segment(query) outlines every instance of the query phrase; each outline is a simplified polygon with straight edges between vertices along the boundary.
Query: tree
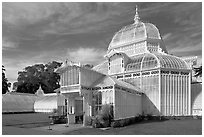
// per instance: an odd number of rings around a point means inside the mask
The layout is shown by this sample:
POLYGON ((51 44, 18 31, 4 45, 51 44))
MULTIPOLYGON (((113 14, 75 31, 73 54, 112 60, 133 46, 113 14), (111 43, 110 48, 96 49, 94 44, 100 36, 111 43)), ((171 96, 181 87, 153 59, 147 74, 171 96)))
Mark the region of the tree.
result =
POLYGON ((34 64, 36 65, 26 67, 23 71, 19 71, 18 74, 18 82, 16 83, 17 87, 17 92, 30 93, 34 94, 38 89, 40 84, 45 93, 53 93, 55 89, 59 88, 60 87, 59 82, 60 78, 59 74, 58 74, 54 72, 56 68, 60 67, 62 63, 61 63, 54 61, 52 62, 50 62, 44 65, 45 64, 34 64))
POLYGON ((44 71, 41 75, 41 81, 42 89, 46 92, 44 93, 48 92, 46 93, 50 92, 54 92, 54 90, 60 87, 60 82, 59 84, 60 78, 59 74, 54 72, 55 70, 56 69, 62 65, 63 64, 55 61, 52 62, 49 62, 49 63, 45 65, 45 67, 44 71))
POLYGON ((8 89, 11 85, 8 81, 5 75, 5 71, 6 71, 4 66, 2 64, 2 94, 5 94, 8 90, 8 89))
POLYGON ((197 77, 202 77, 202 66, 201 66, 197 68, 194 68, 195 74, 194 76, 197 77))
POLYGON ((94 67, 92 64, 87 64, 82 67, 89 68, 90 69, 94 67))

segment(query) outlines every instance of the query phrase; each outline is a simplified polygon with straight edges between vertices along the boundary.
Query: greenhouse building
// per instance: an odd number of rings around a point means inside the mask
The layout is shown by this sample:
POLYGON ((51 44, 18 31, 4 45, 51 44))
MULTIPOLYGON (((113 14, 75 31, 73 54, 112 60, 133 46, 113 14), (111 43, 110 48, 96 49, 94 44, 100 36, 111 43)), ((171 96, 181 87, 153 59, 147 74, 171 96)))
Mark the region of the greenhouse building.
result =
POLYGON ((69 123, 76 123, 77 118, 82 117, 83 119, 83 124, 86 125, 92 116, 96 116, 101 110, 104 105, 110 105, 113 109, 113 119, 116 120, 124 119, 134 117, 140 115, 165 116, 187 116, 192 115, 192 107, 196 107, 195 113, 199 109, 203 110, 200 104, 202 94, 200 94, 201 89, 200 87, 198 93, 193 93, 193 99, 191 93, 191 77, 192 68, 184 59, 168 54, 167 50, 157 27, 150 23, 146 23, 141 21, 136 7, 136 13, 132 24, 122 27, 119 31, 115 33, 109 45, 106 55, 104 55, 104 61, 91 69, 84 66, 79 63, 66 60, 61 67, 55 71, 60 74, 60 87, 56 92, 58 93, 49 96, 42 95, 37 97, 33 103, 32 109, 36 112, 52 112, 58 108, 58 112, 66 113, 69 123), (194 100, 196 97, 196 103, 194 100))
POLYGON ((183 116, 191 115, 191 69, 187 63, 181 58, 168 54, 161 36, 157 27, 150 23, 145 23, 141 21, 136 8, 136 12, 133 24, 125 26, 117 32, 114 35, 105 56, 106 60, 100 64, 91 69, 87 69, 78 63, 70 62, 65 62, 62 67, 57 70, 61 77, 61 84, 60 91, 68 100, 68 107, 70 118, 74 117, 74 113, 78 106, 75 104, 76 100, 81 100, 83 105, 84 123, 92 116, 96 115, 101 108, 102 105, 109 104, 113 106, 114 120, 132 117, 143 114, 143 115, 166 116, 178 116, 185 115, 183 116))

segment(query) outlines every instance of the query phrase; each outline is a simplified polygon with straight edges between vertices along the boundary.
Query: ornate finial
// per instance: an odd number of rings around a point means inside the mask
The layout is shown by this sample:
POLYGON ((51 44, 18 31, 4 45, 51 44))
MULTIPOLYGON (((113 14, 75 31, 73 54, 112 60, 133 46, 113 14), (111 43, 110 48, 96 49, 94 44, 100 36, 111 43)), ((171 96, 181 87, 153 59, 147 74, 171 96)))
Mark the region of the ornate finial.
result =
POLYGON ((135 11, 136 9, 135 14, 134 20, 135 22, 133 23, 137 24, 138 24, 138 23, 140 19, 138 12, 138 8, 136 4, 136 8, 135 11))

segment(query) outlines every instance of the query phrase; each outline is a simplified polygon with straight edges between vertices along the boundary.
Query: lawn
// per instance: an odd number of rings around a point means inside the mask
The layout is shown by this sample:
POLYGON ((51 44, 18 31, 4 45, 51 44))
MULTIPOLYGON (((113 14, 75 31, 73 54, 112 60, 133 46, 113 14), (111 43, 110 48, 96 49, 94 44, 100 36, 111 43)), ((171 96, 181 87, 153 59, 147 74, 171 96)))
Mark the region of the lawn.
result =
POLYGON ((64 134, 71 135, 201 135, 202 133, 202 120, 192 119, 187 119, 183 120, 176 120, 158 121, 144 121, 140 123, 135 124, 120 128, 111 128, 107 130, 96 129, 92 128, 86 128, 79 130, 72 131, 64 134))
POLYGON ((49 124, 48 114, 38 113, 29 113, 27 114, 3 114, 2 117, 2 133, 5 134, 16 134, 14 133, 20 134, 17 132, 21 131, 22 134, 37 134, 35 135, 44 134, 56 134, 77 135, 201 135, 202 133, 202 120, 198 119, 187 119, 177 120, 155 121, 144 121, 133 125, 125 126, 127 127, 115 128, 111 128, 107 130, 104 130, 92 128, 85 128, 67 132, 66 128, 63 132, 58 133, 53 131, 52 132, 48 132, 48 130, 44 130, 38 131, 36 127, 41 127, 48 126, 49 124), (13 131, 16 130, 16 132, 13 131))
POLYGON ((48 115, 49 117, 49 114, 41 113, 22 113, 20 114, 2 114, 2 126, 10 126, 14 127, 29 128, 40 126, 44 126, 49 125, 50 119, 49 121, 48 115))

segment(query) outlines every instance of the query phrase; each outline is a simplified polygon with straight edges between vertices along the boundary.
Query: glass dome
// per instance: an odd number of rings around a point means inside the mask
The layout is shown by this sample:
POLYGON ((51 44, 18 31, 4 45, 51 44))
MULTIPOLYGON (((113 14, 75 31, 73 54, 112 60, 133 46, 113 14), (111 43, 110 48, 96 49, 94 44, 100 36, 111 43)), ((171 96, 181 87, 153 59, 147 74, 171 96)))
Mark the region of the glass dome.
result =
POLYGON ((133 57, 126 67, 126 71, 139 71, 152 69, 157 68, 162 68, 179 69, 189 69, 187 63, 183 60, 177 57, 170 55, 166 54, 152 53, 146 53, 133 57))
POLYGON ((161 37, 159 31, 156 26, 150 23, 146 23, 140 22, 136 24, 135 23, 127 26, 123 27, 120 31, 116 32, 112 39, 111 44, 110 42, 108 50, 113 49, 119 47, 122 45, 130 44, 133 43, 145 40, 146 39, 161 39, 161 37))

